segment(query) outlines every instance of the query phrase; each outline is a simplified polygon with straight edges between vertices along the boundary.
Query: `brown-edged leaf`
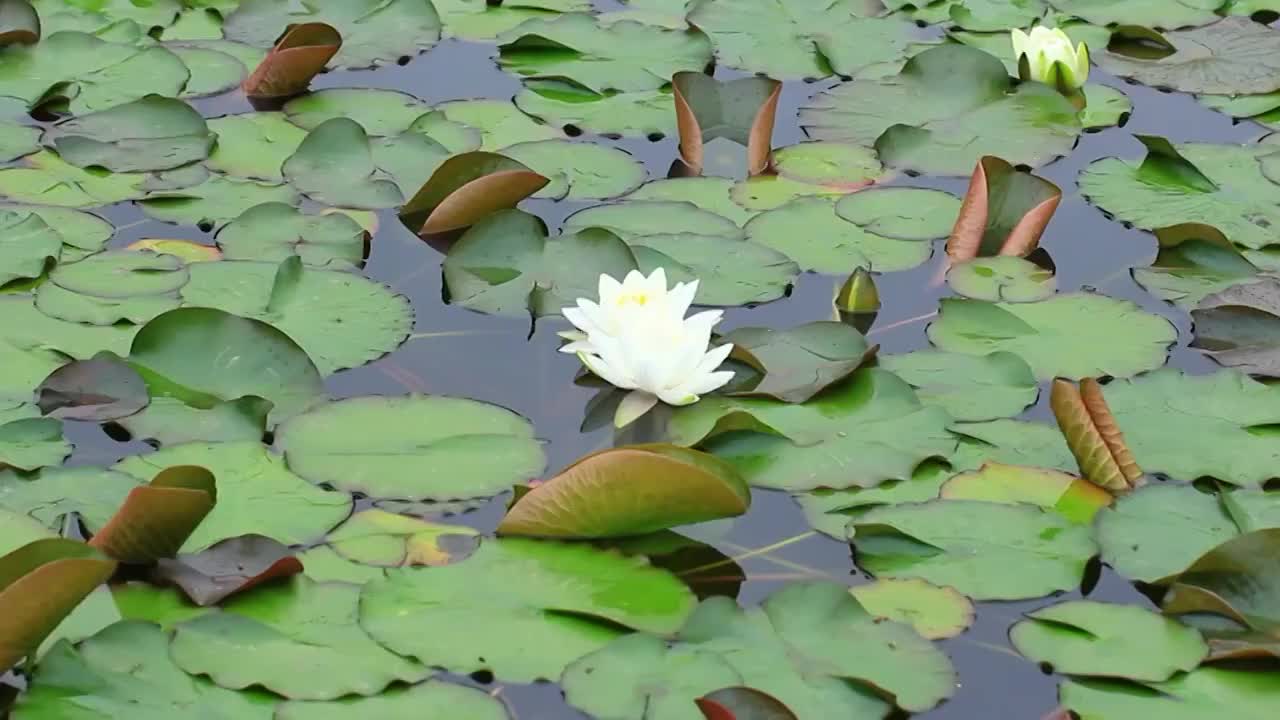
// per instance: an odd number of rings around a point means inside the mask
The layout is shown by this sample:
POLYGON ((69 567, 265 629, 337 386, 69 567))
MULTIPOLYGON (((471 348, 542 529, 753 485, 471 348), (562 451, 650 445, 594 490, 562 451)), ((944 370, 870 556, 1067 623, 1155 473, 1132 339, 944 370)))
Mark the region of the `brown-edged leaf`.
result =
POLYGON ((33 44, 39 41, 41 34, 41 25, 37 12, 27 0, 0 0, 0 47, 15 44, 33 44))
POLYGON ((324 69, 329 60, 342 48, 342 37, 336 29, 326 23, 315 22, 291 25, 257 67, 242 83, 242 89, 249 98, 270 98, 291 96, 306 90, 313 77, 324 69))
POLYGON ((768 169, 777 105, 782 85, 779 81, 763 77, 749 77, 722 82, 700 72, 680 72, 673 76, 672 83, 682 159, 696 174, 701 172, 703 161, 703 145, 713 139, 724 137, 747 147, 747 170, 749 175, 758 175, 768 169))
POLYGON ((1121 431, 1104 398, 1101 386, 1092 378, 1082 379, 1078 387, 1067 380, 1058 377, 1052 384, 1050 404, 1059 425, 1084 477, 1114 494, 1127 493, 1142 483, 1143 474, 1126 445, 1121 431))
POLYGON ((400 219, 420 237, 467 227, 495 211, 514 207, 517 203, 542 189, 550 180, 515 160, 496 153, 474 151, 453 156, 440 165, 428 180, 400 211, 400 219))
POLYGON ((155 569, 156 578, 177 585, 196 605, 207 606, 217 604, 224 598, 273 580, 285 578, 303 572, 303 566, 288 547, 274 539, 259 535, 246 535, 224 540, 196 554, 185 554, 173 559, 160 559, 155 569))
POLYGON ((44 640, 92 591, 111 577, 117 566, 116 562, 90 546, 73 540, 61 538, 48 538, 32 542, 0 558, 0 674, 37 649, 44 640))
POLYGON ((750 507, 751 493, 737 470, 723 460, 703 452, 666 444, 645 444, 609 449, 581 458, 556 477, 530 490, 514 503, 496 529, 501 535, 575 539, 595 539, 641 535, 682 525, 741 515, 750 507))
POLYGON ((980 256, 1007 255, 1026 256, 1037 248, 1041 236, 1061 201, 1062 190, 1054 184, 1030 173, 1020 171, 1003 159, 993 156, 983 156, 976 165, 958 217, 947 242, 947 252, 952 262, 969 260, 980 256))
POLYGON ((988 461, 978 470, 958 474, 946 481, 939 490, 939 497, 946 499, 964 499, 990 502, 1031 504, 1053 511, 1077 524, 1089 525, 1099 510, 1112 504, 1113 496, 1102 487, 1069 474, 1047 468, 1017 466, 988 461))
POLYGON ((707 720, 798 720, 797 716, 783 703, 769 694, 748 687, 728 687, 713 692, 695 701, 707 720))
POLYGON ((870 345, 858 330, 840 322, 819 321, 784 330, 761 327, 739 328, 723 336, 722 340, 734 344, 730 358, 752 367, 764 376, 752 387, 736 390, 733 395, 770 397, 789 403, 803 403, 827 387, 845 378, 875 356, 878 346, 870 345))
POLYGON ((123 505, 89 543, 124 564, 144 564, 175 556, 190 535, 213 508, 216 501, 216 483, 213 475, 206 469, 195 466, 173 466, 158 473, 150 484, 132 489, 123 505))
POLYGON ((89 360, 74 361, 57 369, 42 381, 37 390, 37 404, 43 414, 55 418, 98 422, 119 419, 135 414, 147 406, 150 401, 145 381, 137 372, 119 357, 110 351, 102 351, 89 360))

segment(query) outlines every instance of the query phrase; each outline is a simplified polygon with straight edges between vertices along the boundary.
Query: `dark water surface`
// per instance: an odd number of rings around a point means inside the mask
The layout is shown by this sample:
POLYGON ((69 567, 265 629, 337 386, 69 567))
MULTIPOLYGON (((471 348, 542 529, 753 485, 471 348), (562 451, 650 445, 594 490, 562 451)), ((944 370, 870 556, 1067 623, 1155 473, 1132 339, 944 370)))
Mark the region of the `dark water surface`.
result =
MULTIPOLYGON (((406 230, 391 212, 383 212, 365 274, 410 297, 417 314, 416 336, 394 353, 367 366, 333 375, 327 384, 334 397, 380 394, 431 393, 471 398, 505 406, 529 418, 547 445, 550 475, 582 455, 612 444, 611 430, 580 433, 585 405, 595 391, 572 384, 580 363, 556 351, 565 321, 555 317, 540 322, 531 336, 528 321, 481 315, 444 303, 440 267, 442 255, 406 230)), ((1197 373, 1217 367, 1187 346, 1191 325, 1185 313, 1146 294, 1130 277, 1129 268, 1149 264, 1157 252, 1154 237, 1109 220, 1077 195, 1074 178, 1086 164, 1105 156, 1139 157, 1143 150, 1132 133, 1163 135, 1174 141, 1247 142, 1266 134, 1259 125, 1235 122, 1198 104, 1190 97, 1123 83, 1094 69, 1093 80, 1123 89, 1136 106, 1126 126, 1084 135, 1075 153, 1036 172, 1065 189, 1063 202, 1041 243, 1055 262, 1060 291, 1088 287, 1133 301, 1172 320, 1181 335, 1169 364, 1197 373)), ((733 522, 712 523, 683 531, 737 559, 747 576, 738 598, 744 604, 756 603, 789 581, 824 578, 853 585, 867 580, 853 565, 848 545, 811 532, 796 505, 783 493, 757 490, 751 513, 733 522)), ((1007 627, 1023 612, 1065 599, 1052 597, 1027 602, 982 604, 975 625, 960 637, 941 643, 958 667, 960 688, 945 705, 919 717, 940 720, 1033 719, 1054 709, 1057 680, 1015 653, 1006 640, 1007 627)), ((432 103, 460 99, 513 97, 520 82, 495 67, 495 47, 449 40, 404 65, 369 71, 331 73, 318 78, 313 87, 384 87, 407 91, 432 103)), ((878 277, 883 307, 870 339, 895 354, 928 346, 924 329, 947 287, 936 283, 945 259, 939 248, 931 261, 917 269, 878 277)), ((828 317, 832 293, 843 277, 804 274, 790 298, 759 307, 729 309, 722 330, 744 325, 788 326, 828 317)), ((587 717, 566 706, 555 685, 503 686, 473 682, 506 698, 518 720, 568 720, 587 717)), ((77 452, 69 464, 105 464, 147 448, 111 440, 94 424, 66 423, 77 452)), ((150 220, 129 204, 105 213, 120 229, 112 244, 119 247, 144 236, 211 240, 194 228, 180 228, 150 220)), ((831 83, 787 83, 781 96, 774 146, 803 141, 795 110, 831 83)), ((652 179, 664 177, 677 155, 676 140, 585 138, 625 149, 644 161, 652 179)), ((1094 599, 1147 604, 1147 600, 1123 580, 1105 571, 1089 594, 1094 599)), ((555 230, 564 218, 584 205, 535 200, 523 205, 555 230)), ((251 110, 240 94, 233 94, 195 103, 208 117, 251 110)), ((491 531, 505 507, 505 496, 458 520, 491 531)), ((942 188, 962 196, 967 179, 899 178, 891 184, 942 188)), ((1045 396, 1025 416, 1052 421, 1045 396)))

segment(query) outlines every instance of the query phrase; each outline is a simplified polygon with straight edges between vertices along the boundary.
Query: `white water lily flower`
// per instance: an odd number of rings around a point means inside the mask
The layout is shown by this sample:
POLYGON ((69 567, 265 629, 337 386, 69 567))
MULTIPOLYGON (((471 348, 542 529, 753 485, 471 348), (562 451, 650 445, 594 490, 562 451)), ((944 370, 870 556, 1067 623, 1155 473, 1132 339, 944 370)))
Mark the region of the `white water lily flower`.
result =
POLYGON ((1078 90, 1086 83, 1090 69, 1088 49, 1084 42, 1074 47, 1069 37, 1060 29, 1050 29, 1036 25, 1029 34, 1014 28, 1011 33, 1014 56, 1022 70, 1021 58, 1026 55, 1029 74, 1022 80, 1034 80, 1057 88, 1063 91, 1078 90))
POLYGON ((603 273, 599 280, 599 300, 577 299, 577 307, 563 309, 563 315, 579 330, 559 333, 571 341, 559 350, 576 354, 591 372, 620 389, 631 390, 617 410, 614 424, 621 428, 643 415, 660 401, 675 407, 695 403, 699 396, 722 387, 732 379, 733 371, 716 371, 732 350, 731 343, 708 349, 712 327, 721 320, 723 312, 715 309, 684 318, 697 292, 698 282, 680 283, 668 290, 665 271, 659 267, 648 277, 633 269, 621 282, 603 273))

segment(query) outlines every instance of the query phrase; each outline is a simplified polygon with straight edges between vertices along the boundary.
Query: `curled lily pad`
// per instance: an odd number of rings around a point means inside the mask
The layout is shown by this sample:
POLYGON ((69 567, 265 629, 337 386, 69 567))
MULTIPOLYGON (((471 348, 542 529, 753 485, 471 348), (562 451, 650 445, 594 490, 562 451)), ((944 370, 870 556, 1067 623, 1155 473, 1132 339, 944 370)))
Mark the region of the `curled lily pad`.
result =
POLYGON ((337 30, 323 22, 292 24, 277 41, 272 49, 252 73, 244 80, 242 87, 248 97, 255 98, 280 97, 293 95, 305 90, 314 76, 319 73, 341 48, 343 39, 337 30))
POLYGON ((717 138, 727 138, 748 147, 747 172, 752 176, 763 172, 769 165, 775 116, 782 85, 776 80, 757 77, 743 78, 723 83, 700 72, 680 72, 672 78, 675 106, 680 138, 680 150, 683 161, 698 174, 702 169, 704 143, 717 138))
POLYGON ((156 578, 177 585, 193 602, 202 607, 216 604, 225 598, 264 583, 288 577, 302 572, 303 566, 286 546, 273 539, 257 535, 248 535, 221 541, 198 553, 180 555, 172 559, 162 559, 156 564, 156 578))
POLYGON ((112 352, 104 351, 87 360, 73 361, 50 374, 36 389, 38 405, 42 414, 56 418, 95 421, 113 420, 133 415, 147 406, 150 400, 145 383, 141 376, 112 352))
POLYGON ((1253 281, 1246 281, 1205 297, 1191 313, 1195 323, 1195 340, 1192 346, 1199 349, 1221 365, 1239 369, 1250 374, 1274 377, 1280 376, 1280 278, 1264 277, 1253 281))
POLYGON ((1041 236, 1061 201, 1062 191, 1055 184, 1029 173, 1019 171, 1001 157, 985 156, 975 166, 967 194, 947 243, 948 256, 954 261, 965 261, 980 256, 1004 255, 1025 256, 1037 248, 1041 236))
POLYGON ((454 156, 439 166, 426 183, 400 210, 401 221, 418 235, 428 235, 471 226, 498 210, 512 207, 521 200, 537 192, 547 185, 549 179, 531 170, 520 162, 497 154, 477 151, 454 156))
POLYGON ((878 346, 869 345, 864 337, 855 329, 839 322, 824 321, 811 323, 786 330, 775 330, 768 328, 739 328, 723 336, 723 340, 734 345, 731 358, 747 364, 763 375, 752 387, 739 390, 734 394, 769 397, 791 403, 803 403, 826 388, 851 374, 875 355, 878 346))
POLYGON ((39 40, 41 33, 41 27, 39 15, 27 0, 3 0, 0 4, 0 46, 15 44, 33 44, 39 40))
POLYGON ((1053 381, 1050 403, 1056 418, 1085 478, 1114 494, 1125 494, 1143 482, 1143 473, 1125 442, 1123 433, 1108 405, 1101 387, 1093 377, 1081 380, 1079 386, 1060 378, 1053 381))
POLYGON ((161 470, 149 483, 132 489, 119 509, 88 543, 121 562, 133 564, 143 564, 174 556, 214 507, 217 499, 216 481, 212 473, 199 466, 173 465, 161 470))
POLYGON ((1211 226, 1200 223, 1184 223, 1155 230, 1160 249, 1151 267, 1133 268, 1133 278, 1148 291, 1185 309, 1193 308, 1205 297, 1252 277, 1260 272, 1222 232, 1211 226))
POLYGON ((1097 55, 1097 61, 1102 68, 1114 74, 1135 79, 1147 85, 1166 87, 1185 92, 1228 94, 1248 94, 1267 93, 1280 89, 1276 74, 1280 67, 1280 39, 1267 27, 1248 18, 1228 17, 1207 26, 1170 32, 1162 37, 1176 52, 1156 60, 1110 52, 1097 55))
POLYGON ((750 506, 750 492, 734 468, 713 456, 677 446, 656 444, 615 448, 583 457, 560 474, 518 497, 496 529, 502 535, 575 539, 640 535, 677 526, 744 514, 750 506))
POLYGON ((43 142, 57 151, 61 158, 78 167, 101 167, 114 172, 128 172, 168 170, 206 159, 215 141, 200 113, 182 101, 153 94, 108 109, 71 118, 55 124, 44 133, 43 142))
POLYGON ((978 470, 957 474, 945 482, 940 489, 939 496, 946 499, 963 499, 1014 504, 1024 503, 1055 511, 1061 516, 1079 524, 1088 525, 1100 509, 1109 506, 1113 500, 1113 496, 1096 485, 1071 475, 1051 469, 1015 466, 990 461, 978 470))
POLYGON ((217 248, 197 242, 178 239, 150 238, 144 238, 135 241, 124 247, 128 250, 136 250, 145 251, 157 254, 166 254, 174 256, 187 263, 216 261, 222 259, 223 255, 217 248))
POLYGON ((225 17, 223 30, 227 38, 264 48, 273 46, 281 30, 294 23, 324 23, 336 29, 344 42, 333 63, 342 68, 365 68, 413 56, 432 47, 440 36, 439 17, 429 0, 310 0, 303 6, 287 0, 245 0, 225 17))

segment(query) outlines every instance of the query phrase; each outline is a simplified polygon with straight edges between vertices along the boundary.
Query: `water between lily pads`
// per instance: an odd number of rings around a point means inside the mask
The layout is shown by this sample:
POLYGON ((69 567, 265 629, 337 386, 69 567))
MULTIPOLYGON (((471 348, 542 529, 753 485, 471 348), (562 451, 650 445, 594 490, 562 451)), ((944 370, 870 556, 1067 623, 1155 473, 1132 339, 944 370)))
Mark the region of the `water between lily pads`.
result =
MULTIPOLYGON (((561 319, 542 320, 530 336, 529 322, 481 315, 444 303, 439 252, 418 239, 385 211, 365 273, 411 298, 417 314, 417 337, 378 362, 332 376, 327 384, 334 397, 428 393, 472 398, 505 406, 529 418, 546 444, 550 474, 584 454, 613 444, 611 430, 580 432, 585 406, 594 390, 573 385, 578 360, 556 352, 561 319)), ((1084 135, 1073 154, 1036 172, 1065 189, 1064 200, 1042 242, 1056 266, 1060 291, 1091 287, 1170 318, 1182 340, 1172 353, 1170 365, 1194 372, 1206 372, 1214 365, 1186 345, 1190 331, 1188 315, 1142 291, 1132 280, 1128 268, 1149 264, 1156 252, 1154 237, 1108 220, 1075 192, 1075 176, 1088 163, 1106 156, 1137 157, 1143 152, 1132 133, 1162 135, 1173 141, 1247 142, 1266 134, 1254 123, 1237 123, 1196 103, 1192 98, 1125 84, 1096 70, 1094 80, 1122 88, 1135 105, 1127 126, 1084 135)), ((747 576, 737 597, 744 604, 756 603, 789 581, 824 578, 852 585, 867 581, 854 567, 848 545, 810 532, 799 510, 785 493, 756 490, 751 513, 734 521, 683 530, 734 558, 747 576), (777 549, 753 555, 751 551, 773 546, 777 549)), ((1055 707, 1057 681, 1012 651, 1006 631, 1022 612, 1067 598, 981 605, 976 624, 960 637, 941 643, 959 671, 959 689, 945 705, 919 717, 940 720, 1042 717, 1055 707)), ((518 81, 495 67, 493 47, 448 40, 405 65, 358 72, 335 72, 319 77, 313 87, 382 87, 407 91, 433 103, 459 99, 510 98, 519 90, 518 81)), ((944 259, 939 251, 928 264, 878 279, 883 308, 870 336, 886 352, 899 353, 926 347, 925 327, 947 288, 934 283, 944 259)), ((747 325, 789 326, 827 317, 834 288, 844 278, 805 274, 787 299, 758 307, 729 309, 722 330, 747 325)), ((588 717, 565 705, 554 684, 501 687, 500 692, 520 720, 569 720, 588 717)), ((71 465, 103 465, 146 448, 109 440, 96 425, 68 423, 68 438, 77 445, 71 465)), ((184 237, 209 241, 195 228, 178 228, 148 219, 130 204, 106 212, 120 230, 112 243, 120 247, 141 237, 184 237)), ((810 96, 831 83, 787 83, 782 94, 773 144, 778 147, 804 140, 795 112, 810 96)), ((645 162, 651 178, 665 177, 677 153, 675 137, 652 140, 587 138, 626 150, 645 162)), ((1128 583, 1105 570, 1088 595, 1093 599, 1144 604, 1148 601, 1128 583)), ((454 519, 490 531, 505 508, 505 496, 454 519)), ((525 206, 540 215, 552 230, 583 204, 532 201, 525 206)), ((210 117, 251 110, 238 93, 196 102, 203 113, 210 117)), ((955 178, 901 177, 892 184, 940 188, 962 196, 967 181, 955 178)), ((1024 416, 1052 421, 1045 397, 1024 416)), ((489 690, 486 678, 461 679, 489 690)), ((716 76, 730 79, 737 73, 719 69, 716 76)))

